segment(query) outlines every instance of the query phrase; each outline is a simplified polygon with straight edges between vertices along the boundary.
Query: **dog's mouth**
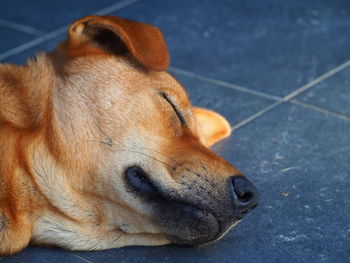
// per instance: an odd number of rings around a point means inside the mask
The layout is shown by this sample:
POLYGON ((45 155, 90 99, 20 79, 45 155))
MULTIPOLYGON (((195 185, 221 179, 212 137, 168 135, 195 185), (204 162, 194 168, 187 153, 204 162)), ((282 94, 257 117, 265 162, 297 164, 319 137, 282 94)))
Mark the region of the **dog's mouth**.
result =
POLYGON ((214 213, 191 204, 183 202, 168 200, 164 200, 162 204, 158 204, 158 214, 156 217, 162 225, 172 243, 189 246, 199 246, 217 239, 221 233, 221 226, 220 222, 214 213), (167 213, 162 211, 168 209, 167 213), (171 211, 169 212, 169 206, 171 211))
POLYGON ((230 218, 229 222, 224 222, 214 211, 196 204, 190 203, 186 200, 175 199, 169 196, 150 180, 148 174, 143 169, 138 166, 133 166, 126 169, 125 173, 126 181, 130 188, 148 204, 152 207, 152 217, 154 221, 164 232, 172 243, 189 246, 199 246, 213 241, 221 237, 236 223, 242 219, 245 213, 241 213, 233 218, 230 218))

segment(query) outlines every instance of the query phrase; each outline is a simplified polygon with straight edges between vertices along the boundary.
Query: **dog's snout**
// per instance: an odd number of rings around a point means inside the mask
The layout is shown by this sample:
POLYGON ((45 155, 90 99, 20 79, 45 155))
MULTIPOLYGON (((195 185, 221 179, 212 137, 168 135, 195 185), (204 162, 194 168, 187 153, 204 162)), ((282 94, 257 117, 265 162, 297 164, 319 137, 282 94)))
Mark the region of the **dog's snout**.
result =
POLYGON ((240 214, 244 214, 248 212, 259 204, 259 195, 257 190, 253 184, 246 178, 243 176, 233 176, 229 179, 229 183, 232 190, 231 192, 232 198, 236 212, 240 214))
POLYGON ((125 172, 125 176, 130 186, 135 190, 144 196, 153 197, 160 195, 160 193, 156 187, 151 181, 149 178, 149 176, 141 167, 137 166, 133 166, 128 168, 125 172))

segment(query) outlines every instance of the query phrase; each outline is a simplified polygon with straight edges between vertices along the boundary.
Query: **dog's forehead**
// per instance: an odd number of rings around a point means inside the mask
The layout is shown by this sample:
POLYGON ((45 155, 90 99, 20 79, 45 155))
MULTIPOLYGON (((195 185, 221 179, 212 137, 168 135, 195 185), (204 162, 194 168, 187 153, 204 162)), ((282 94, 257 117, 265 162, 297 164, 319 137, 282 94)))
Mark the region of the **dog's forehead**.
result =
POLYGON ((189 102, 189 96, 187 92, 183 86, 170 74, 167 72, 154 72, 156 76, 155 76, 154 80, 152 76, 152 81, 154 81, 154 86, 158 93, 166 94, 169 97, 176 101, 179 106, 188 106, 189 102))
POLYGON ((95 82, 98 80, 102 90, 107 90, 114 91, 119 94, 124 93, 128 95, 141 94, 148 94, 151 96, 164 93, 175 100, 180 106, 187 107, 189 104, 189 96, 184 88, 172 75, 165 71, 159 71, 145 70, 131 63, 127 59, 111 57, 107 58, 99 59, 92 57, 86 57, 74 61, 70 66, 73 70, 71 73, 72 76, 81 75, 88 82, 95 82))

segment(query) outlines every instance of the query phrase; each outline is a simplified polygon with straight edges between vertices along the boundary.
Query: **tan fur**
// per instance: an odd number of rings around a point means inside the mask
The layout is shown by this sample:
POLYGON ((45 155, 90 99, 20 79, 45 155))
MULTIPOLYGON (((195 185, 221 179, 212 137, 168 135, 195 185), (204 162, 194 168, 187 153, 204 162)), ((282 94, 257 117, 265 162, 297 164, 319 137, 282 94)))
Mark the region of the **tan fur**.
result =
POLYGON ((0 65, 0 254, 13 254, 30 244, 56 245, 74 250, 91 250, 113 248, 131 245, 161 245, 170 243, 171 229, 159 224, 147 202, 130 191, 124 177, 125 168, 136 164, 142 167, 170 196, 199 206, 201 197, 203 209, 212 206, 225 217, 225 209, 229 209, 226 180, 230 175, 239 174, 237 170, 206 147, 229 135, 230 127, 222 117, 214 113, 196 109, 192 107, 185 92, 179 83, 165 71, 157 71, 134 63, 136 58, 130 58, 130 54, 119 56, 102 51, 98 54, 85 52, 78 56, 67 55, 67 44, 62 44, 52 53, 39 55, 24 66, 0 65), (168 94, 182 113, 187 122, 188 128, 181 127, 171 106, 160 96, 161 91, 168 94))

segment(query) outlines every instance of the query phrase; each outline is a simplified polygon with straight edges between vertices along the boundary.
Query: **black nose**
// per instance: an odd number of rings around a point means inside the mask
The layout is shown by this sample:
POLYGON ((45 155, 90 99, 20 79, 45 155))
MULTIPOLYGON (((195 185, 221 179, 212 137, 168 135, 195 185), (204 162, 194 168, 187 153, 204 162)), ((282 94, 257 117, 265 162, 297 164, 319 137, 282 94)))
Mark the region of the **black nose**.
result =
POLYGON ((239 214, 244 214, 248 212, 259 204, 259 195, 257 190, 253 184, 246 178, 243 176, 232 176, 230 179, 230 186, 232 190, 231 192, 234 205, 236 212, 241 213, 239 214))

